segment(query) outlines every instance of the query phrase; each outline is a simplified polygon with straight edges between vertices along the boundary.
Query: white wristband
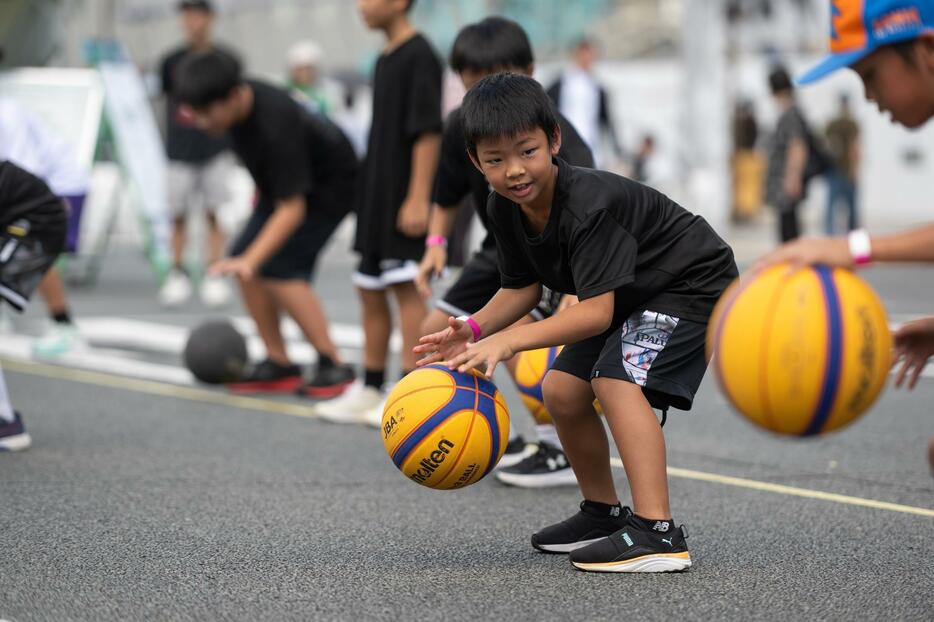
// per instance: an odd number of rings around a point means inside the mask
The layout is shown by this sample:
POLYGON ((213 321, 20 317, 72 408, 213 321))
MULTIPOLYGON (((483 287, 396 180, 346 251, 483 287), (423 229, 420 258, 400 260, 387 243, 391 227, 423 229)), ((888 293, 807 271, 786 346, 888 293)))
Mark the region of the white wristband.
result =
POLYGON ((871 262, 871 243, 869 233, 864 229, 858 229, 850 232, 847 237, 849 250, 855 265, 860 266, 865 265, 871 262))

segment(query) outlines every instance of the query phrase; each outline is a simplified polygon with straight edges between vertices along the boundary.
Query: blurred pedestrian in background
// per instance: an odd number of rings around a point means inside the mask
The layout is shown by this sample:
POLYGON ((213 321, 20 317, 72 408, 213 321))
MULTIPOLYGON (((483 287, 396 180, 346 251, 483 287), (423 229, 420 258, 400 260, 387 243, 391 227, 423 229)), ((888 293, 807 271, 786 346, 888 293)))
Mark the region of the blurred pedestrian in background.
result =
POLYGON ((760 212, 763 196, 763 174, 765 170, 765 161, 757 146, 759 131, 758 124, 752 103, 747 99, 741 99, 736 104, 733 117, 733 150, 731 163, 733 184, 733 201, 731 213, 733 220, 740 222, 754 217, 760 212))
POLYGON ((601 168, 609 164, 601 148, 605 138, 608 142, 614 156, 618 161, 623 154, 610 112, 609 98, 606 90, 594 74, 593 67, 597 57, 597 51, 594 43, 590 39, 582 38, 574 46, 571 52, 571 61, 558 80, 547 89, 548 94, 560 111, 577 130, 593 153, 596 167, 601 168))
MULTIPOLYGON (((185 40, 184 44, 168 53, 161 65, 162 90, 167 99, 167 137, 169 210, 173 220, 171 247, 173 266, 160 291, 160 302, 166 307, 175 307, 187 301, 192 293, 191 275, 184 258, 187 242, 187 223, 190 212, 197 201, 201 202, 208 226, 205 263, 210 264, 222 259, 225 241, 217 216, 218 209, 229 200, 229 180, 233 172, 234 160, 229 151, 229 139, 224 136, 210 136, 195 127, 193 120, 184 114, 175 93, 177 68, 189 53, 206 51, 216 47, 211 36, 215 15, 213 5, 207 0, 183 0, 177 5, 185 40)), ((200 294, 205 306, 214 307, 224 306, 230 300, 230 288, 221 276, 205 276, 201 283, 200 294)))
MULTIPOLYGON (((8 160, 45 182, 66 205, 67 229, 64 251, 73 253, 77 250, 81 216, 89 186, 89 173, 79 166, 69 146, 63 143, 48 126, 13 99, 0 97, 0 160, 8 160)), ((84 342, 74 323, 60 272, 53 266, 47 270, 37 288, 45 303, 52 321, 46 333, 33 343, 33 354, 42 357, 52 357, 65 354, 81 346, 84 342)))
POLYGON ((769 145, 766 192, 766 199, 770 206, 778 212, 780 240, 784 242, 800 236, 800 228, 798 210, 805 191, 805 169, 808 157, 807 130, 803 116, 797 106, 794 95, 794 89, 788 73, 784 68, 778 67, 771 72, 768 78, 770 90, 780 113, 769 145))
POLYGON ((321 67, 323 52, 318 44, 310 40, 297 41, 290 48, 287 55, 288 71, 287 87, 293 95, 310 110, 330 117, 341 103, 336 100, 339 86, 328 80, 323 74, 321 67))
POLYGON ((836 222, 838 212, 842 206, 847 219, 846 231, 855 230, 860 226, 857 208, 857 184, 860 153, 859 149, 860 129, 852 114, 848 97, 840 95, 838 114, 830 121, 825 130, 825 138, 828 151, 833 163, 833 168, 828 174, 828 200, 825 221, 825 234, 832 235, 839 232, 836 222))

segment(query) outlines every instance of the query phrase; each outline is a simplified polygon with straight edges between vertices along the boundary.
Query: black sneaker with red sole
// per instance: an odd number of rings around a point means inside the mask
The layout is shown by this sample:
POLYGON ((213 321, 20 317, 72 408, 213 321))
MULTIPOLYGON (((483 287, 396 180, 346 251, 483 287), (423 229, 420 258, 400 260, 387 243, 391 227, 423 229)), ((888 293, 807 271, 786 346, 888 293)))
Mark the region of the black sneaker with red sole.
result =
POLYGON ((355 380, 356 375, 352 367, 348 365, 332 365, 324 368, 319 365, 315 369, 310 380, 296 390, 298 394, 306 397, 322 399, 336 397, 344 393, 355 380))
POLYGON ((282 365, 267 359, 257 364, 239 381, 226 385, 229 390, 236 393, 293 393, 305 382, 300 367, 294 364, 282 365))

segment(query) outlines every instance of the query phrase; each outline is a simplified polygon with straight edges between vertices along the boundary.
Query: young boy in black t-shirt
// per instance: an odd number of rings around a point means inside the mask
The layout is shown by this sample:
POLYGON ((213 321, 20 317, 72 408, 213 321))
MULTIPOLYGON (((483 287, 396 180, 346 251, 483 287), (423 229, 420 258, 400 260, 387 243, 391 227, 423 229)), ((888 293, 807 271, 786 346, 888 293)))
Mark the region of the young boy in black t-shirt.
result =
POLYGON ((407 16, 415 0, 358 0, 358 7, 368 27, 383 32, 388 42, 376 64, 373 88, 373 115, 362 179, 354 248, 360 255, 360 262, 353 278, 362 303, 364 336, 364 381, 339 398, 316 406, 316 413, 330 421, 348 423, 365 422, 379 427, 382 415, 383 387, 392 323, 387 290, 396 298, 403 344, 402 361, 403 374, 415 367, 415 359, 411 349, 417 342, 420 325, 426 313, 425 305, 414 284, 418 261, 422 254, 440 142, 442 67, 428 41, 414 29, 407 16))
MULTIPOLYGON (((67 230, 66 208, 63 200, 56 196, 43 181, 8 161, 0 161, 0 304, 5 302, 21 312, 44 275, 64 248, 67 230)), ((10 402, 2 372, 0 369, 0 451, 25 451, 31 444, 31 438, 26 431, 19 413, 14 411, 10 402)))
MULTIPOLYGON (((457 280, 439 300, 420 328, 423 335, 443 330, 450 315, 463 316, 478 312, 499 290, 499 271, 494 235, 490 232, 485 207, 491 189, 482 173, 471 163, 464 140, 462 111, 458 107, 447 116, 442 138, 441 155, 435 182, 434 201, 424 253, 416 282, 425 297, 431 296, 429 281, 443 271, 447 263, 446 240, 454 225, 458 208, 466 196, 472 196, 481 222, 487 231, 480 250, 470 259, 457 280)), ((507 71, 532 76, 534 69, 534 57, 527 35, 518 23, 501 17, 489 17, 481 21, 465 26, 455 38, 449 64, 459 75, 467 89, 484 77, 498 71, 507 71)), ((576 483, 550 416, 546 412, 535 415, 537 447, 530 453, 522 437, 517 435, 510 440, 496 474, 497 480, 510 485, 539 488, 576 483)), ((555 113, 563 137, 559 157, 575 166, 594 167, 592 153, 574 128, 563 116, 555 113)), ((539 306, 519 322, 523 323, 548 317, 556 311, 558 299, 552 291, 546 291, 539 306)), ((513 376, 516 358, 506 362, 513 376)))
POLYGON ((189 55, 178 68, 176 93, 203 130, 214 134, 229 133, 233 149, 251 174, 258 192, 257 204, 245 228, 232 246, 230 258, 215 263, 210 270, 212 274, 231 274, 237 276, 245 304, 267 349, 267 359, 254 367, 243 380, 230 386, 236 391, 298 391, 312 397, 332 397, 344 391, 355 375, 350 367, 341 364, 338 352, 329 335, 327 319, 310 283, 318 255, 351 206, 358 163, 350 142, 333 123, 304 109, 287 92, 258 81, 242 79, 238 60, 220 50, 189 55), (320 357, 313 377, 304 386, 301 369, 289 361, 279 326, 280 310, 292 317, 320 357))
POLYGON ((556 157, 562 138, 548 98, 538 83, 524 75, 498 74, 481 80, 468 93, 463 104, 465 136, 471 158, 494 188, 487 207, 498 250, 502 288, 487 305, 465 321, 450 317, 448 329, 423 337, 415 352, 426 355, 419 364, 442 361, 462 371, 484 365, 489 376, 497 364, 524 350, 567 344, 544 379, 544 396, 584 496, 579 514, 532 535, 532 546, 545 551, 571 552, 571 562, 578 569, 613 572, 652 572, 682 570, 692 565, 682 528, 675 528, 669 507, 664 436, 652 408, 688 410, 706 369, 705 327, 716 300, 737 274, 732 252, 707 223, 649 187, 610 173, 571 166, 556 157), (625 467, 633 499, 633 511, 620 506, 612 478, 605 430, 592 405, 595 396, 600 402, 625 467), (506 330, 539 303, 542 287, 579 296, 580 302, 544 320, 506 330))

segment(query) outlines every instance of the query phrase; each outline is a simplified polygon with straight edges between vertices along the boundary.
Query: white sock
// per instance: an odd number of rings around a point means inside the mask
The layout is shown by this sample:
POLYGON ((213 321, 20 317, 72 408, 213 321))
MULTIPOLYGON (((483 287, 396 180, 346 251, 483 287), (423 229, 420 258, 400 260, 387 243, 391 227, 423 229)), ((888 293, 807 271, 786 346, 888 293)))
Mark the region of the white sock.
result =
POLYGON ((537 424, 535 427, 537 439, 547 443, 563 451, 563 447, 557 433, 555 426, 552 424, 537 424))
POLYGON ((9 423, 13 421, 15 417, 12 405, 10 402, 2 370, 0 368, 0 419, 4 422, 9 423))

